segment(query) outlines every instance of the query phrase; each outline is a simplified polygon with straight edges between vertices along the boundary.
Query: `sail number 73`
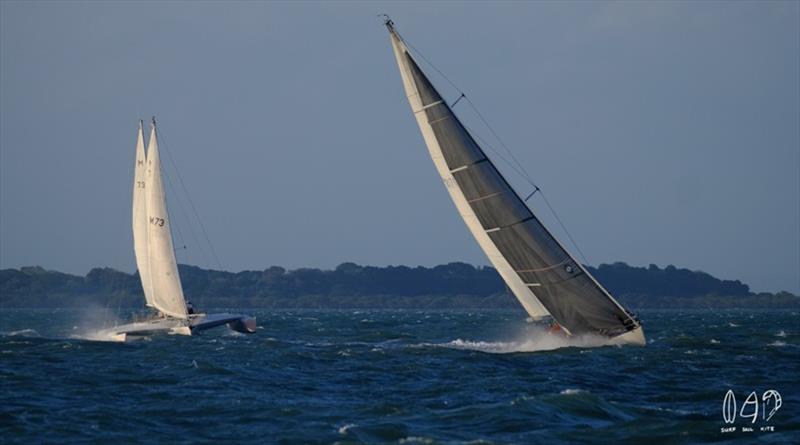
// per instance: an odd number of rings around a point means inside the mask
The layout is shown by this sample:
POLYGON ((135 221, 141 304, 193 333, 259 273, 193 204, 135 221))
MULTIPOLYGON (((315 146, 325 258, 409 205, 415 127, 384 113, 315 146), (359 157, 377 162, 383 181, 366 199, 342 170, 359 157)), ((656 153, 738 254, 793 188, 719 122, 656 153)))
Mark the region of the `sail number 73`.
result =
POLYGON ((149 220, 150 224, 152 224, 159 227, 163 227, 165 223, 165 219, 157 217, 150 217, 149 220))

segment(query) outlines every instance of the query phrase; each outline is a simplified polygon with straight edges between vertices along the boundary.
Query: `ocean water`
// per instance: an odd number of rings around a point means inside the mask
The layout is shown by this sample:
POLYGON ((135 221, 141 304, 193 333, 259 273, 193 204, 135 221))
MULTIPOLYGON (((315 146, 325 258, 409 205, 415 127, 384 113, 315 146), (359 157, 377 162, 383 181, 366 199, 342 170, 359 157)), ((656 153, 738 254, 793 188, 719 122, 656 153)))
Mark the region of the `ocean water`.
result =
POLYGON ((795 311, 642 311, 648 347, 600 347, 570 346, 542 332, 518 311, 255 311, 260 326, 257 334, 247 336, 219 328, 195 337, 161 336, 124 344, 85 340, 102 317, 82 310, 0 310, 0 443, 18 443, 481 443, 560 444, 583 443, 800 443, 800 314, 795 311), (722 403, 730 389, 736 404, 732 419, 730 399, 725 423, 722 403))

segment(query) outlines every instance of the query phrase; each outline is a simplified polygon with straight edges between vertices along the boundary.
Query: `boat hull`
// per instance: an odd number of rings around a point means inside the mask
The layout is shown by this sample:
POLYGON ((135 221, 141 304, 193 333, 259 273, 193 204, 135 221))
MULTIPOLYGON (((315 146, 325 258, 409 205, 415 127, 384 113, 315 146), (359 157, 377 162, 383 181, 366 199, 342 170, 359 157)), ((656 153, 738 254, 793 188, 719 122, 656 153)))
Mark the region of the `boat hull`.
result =
POLYGON ((193 332, 205 330, 225 324, 231 329, 237 332, 250 334, 256 332, 256 319, 245 315, 221 313, 223 314, 202 314, 190 319, 190 327, 193 332))
POLYGON ((581 336, 573 336, 560 329, 553 329, 552 327, 547 331, 549 335, 564 339, 569 345, 574 346, 578 345, 595 347, 610 346, 646 346, 646 341, 642 327, 640 326, 619 336, 611 337, 603 337, 595 335, 581 336), (569 339, 574 339, 574 342, 570 342, 569 339))
POLYGON ((627 345, 646 346, 646 341, 642 327, 638 326, 637 328, 626 333, 612 338, 609 340, 607 344, 612 345, 627 345))
POLYGON ((201 331, 224 325, 237 332, 250 334, 256 332, 256 319, 245 315, 221 313, 223 314, 201 314, 193 315, 187 320, 172 318, 158 318, 141 322, 129 323, 100 331, 99 337, 111 341, 123 342, 129 340, 133 337, 141 337, 161 334, 190 336, 201 331))

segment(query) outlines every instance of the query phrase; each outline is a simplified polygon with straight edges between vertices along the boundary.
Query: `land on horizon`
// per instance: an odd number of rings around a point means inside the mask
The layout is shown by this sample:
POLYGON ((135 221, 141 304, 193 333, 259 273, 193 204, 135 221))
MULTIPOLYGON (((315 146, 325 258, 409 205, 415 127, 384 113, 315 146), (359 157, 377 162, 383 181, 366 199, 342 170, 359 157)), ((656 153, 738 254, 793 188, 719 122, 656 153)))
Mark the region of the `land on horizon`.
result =
MULTIPOLYGON (((344 262, 332 270, 305 268, 289 270, 279 266, 273 266, 261 271, 230 272, 204 269, 194 266, 180 265, 179 269, 185 296, 199 307, 300 308, 514 308, 519 306, 494 268, 455 262, 430 268, 399 266, 376 267, 344 262)), ((633 309, 652 308, 777 308, 800 307, 800 298, 788 292, 756 293, 739 280, 721 280, 703 272, 668 266, 662 269, 654 265, 637 267, 618 262, 611 264, 602 264, 589 270, 619 300, 633 309)), ((71 275, 35 266, 0 270, 0 308, 31 307, 35 308, 74 307, 92 304, 119 307, 142 307, 144 299, 138 275, 107 268, 95 268, 84 276, 71 275)))

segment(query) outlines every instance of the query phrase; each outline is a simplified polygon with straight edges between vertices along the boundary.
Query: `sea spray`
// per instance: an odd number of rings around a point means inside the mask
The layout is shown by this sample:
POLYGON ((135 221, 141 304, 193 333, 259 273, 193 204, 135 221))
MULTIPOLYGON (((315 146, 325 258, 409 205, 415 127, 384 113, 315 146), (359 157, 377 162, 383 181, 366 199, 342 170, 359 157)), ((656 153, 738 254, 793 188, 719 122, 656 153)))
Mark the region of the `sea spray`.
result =
POLYGON ((580 348, 605 346, 608 342, 608 338, 595 335, 587 335, 569 336, 551 333, 543 325, 527 325, 519 333, 510 340, 500 341, 477 341, 457 339, 447 343, 435 345, 438 346, 456 349, 472 350, 489 353, 503 354, 508 353, 547 351, 563 348, 574 347, 580 348))
POLYGON ((120 324, 120 318, 106 307, 96 305, 87 305, 81 309, 76 323, 70 336, 71 338, 98 341, 116 341, 113 337, 108 334, 107 330, 112 327, 120 324))

